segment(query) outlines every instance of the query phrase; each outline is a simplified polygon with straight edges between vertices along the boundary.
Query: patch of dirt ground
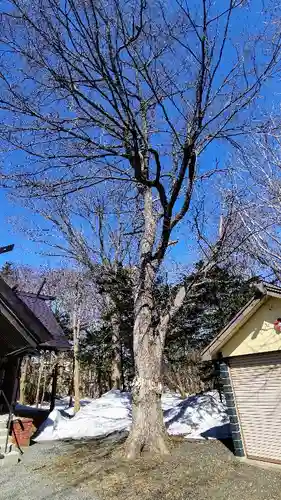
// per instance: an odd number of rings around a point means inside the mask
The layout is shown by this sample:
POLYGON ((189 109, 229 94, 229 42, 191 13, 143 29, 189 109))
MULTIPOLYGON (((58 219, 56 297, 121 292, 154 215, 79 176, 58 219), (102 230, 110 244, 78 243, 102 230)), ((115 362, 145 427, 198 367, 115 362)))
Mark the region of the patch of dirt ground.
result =
POLYGON ((93 441, 69 446, 67 452, 55 457, 44 466, 42 470, 45 480, 55 478, 63 490, 64 483, 72 488, 89 493, 89 498, 104 500, 183 500, 191 499, 196 500, 210 499, 219 500, 280 500, 281 494, 281 469, 266 469, 246 464, 235 459, 225 445, 216 441, 188 441, 180 438, 172 440, 172 452, 170 456, 158 461, 147 457, 136 461, 128 461, 120 457, 119 448, 122 444, 110 441, 93 441))

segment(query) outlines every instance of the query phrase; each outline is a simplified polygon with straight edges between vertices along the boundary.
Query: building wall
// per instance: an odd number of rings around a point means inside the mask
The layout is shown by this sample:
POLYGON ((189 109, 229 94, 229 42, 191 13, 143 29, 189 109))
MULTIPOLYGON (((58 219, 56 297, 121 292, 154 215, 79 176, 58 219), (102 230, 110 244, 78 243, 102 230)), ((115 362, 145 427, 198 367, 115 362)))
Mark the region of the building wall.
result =
POLYGON ((236 356, 281 350, 281 333, 278 334, 274 329, 274 321, 279 317, 281 317, 281 299, 270 297, 268 301, 259 308, 256 312, 221 349, 223 357, 227 357, 236 356))

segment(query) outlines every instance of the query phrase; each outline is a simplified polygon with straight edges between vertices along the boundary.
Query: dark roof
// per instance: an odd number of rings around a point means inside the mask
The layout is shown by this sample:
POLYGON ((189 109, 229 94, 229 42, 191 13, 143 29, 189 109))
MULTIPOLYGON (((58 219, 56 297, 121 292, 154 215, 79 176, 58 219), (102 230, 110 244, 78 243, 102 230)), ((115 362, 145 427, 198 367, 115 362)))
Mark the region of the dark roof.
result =
POLYGON ((55 300, 56 297, 52 295, 44 295, 36 293, 29 292, 23 291, 18 291, 17 293, 17 288, 18 287, 12 289, 16 292, 16 293, 25 295, 26 296, 34 298, 38 298, 47 301, 51 301, 55 300))
POLYGON ((40 295, 38 296, 35 294, 21 291, 17 291, 16 294, 21 300, 32 312, 39 320, 46 329, 52 336, 52 340, 48 340, 41 344, 41 347, 49 348, 51 349, 66 350, 70 349, 70 345, 61 327, 57 321, 51 309, 48 305, 46 301, 51 299, 51 297, 47 296, 40 295))
POLYGON ((1 340, 6 344, 6 350, 10 352, 11 350, 13 351, 16 346, 14 342, 17 339, 18 346, 25 347, 36 348, 39 344, 50 341, 52 337, 50 333, 24 302, 20 299, 12 288, 0 277, 0 315, 1 321, 7 321, 7 326, 0 329, 1 340), (11 339, 14 335, 14 340, 11 339))

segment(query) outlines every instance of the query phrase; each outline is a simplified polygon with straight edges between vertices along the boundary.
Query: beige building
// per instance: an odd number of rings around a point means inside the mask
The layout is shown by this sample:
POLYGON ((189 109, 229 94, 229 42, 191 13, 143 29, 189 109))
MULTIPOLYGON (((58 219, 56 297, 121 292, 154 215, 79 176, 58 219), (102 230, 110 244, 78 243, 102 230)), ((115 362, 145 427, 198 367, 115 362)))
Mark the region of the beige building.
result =
POLYGON ((281 463, 281 288, 265 283, 259 285, 255 295, 246 305, 214 339, 202 353, 204 360, 219 360, 221 377, 224 388, 235 452, 236 456, 245 456, 252 459, 281 463))

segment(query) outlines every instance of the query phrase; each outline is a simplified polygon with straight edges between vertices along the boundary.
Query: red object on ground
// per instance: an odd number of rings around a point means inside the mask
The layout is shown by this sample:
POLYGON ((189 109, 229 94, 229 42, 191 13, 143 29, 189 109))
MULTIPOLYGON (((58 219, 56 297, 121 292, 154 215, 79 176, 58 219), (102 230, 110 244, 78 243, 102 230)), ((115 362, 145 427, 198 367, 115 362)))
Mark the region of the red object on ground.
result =
POLYGON ((12 442, 20 447, 25 447, 29 446, 30 442, 30 439, 33 432, 33 419, 31 418, 21 418, 12 422, 12 442))

